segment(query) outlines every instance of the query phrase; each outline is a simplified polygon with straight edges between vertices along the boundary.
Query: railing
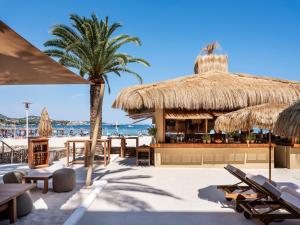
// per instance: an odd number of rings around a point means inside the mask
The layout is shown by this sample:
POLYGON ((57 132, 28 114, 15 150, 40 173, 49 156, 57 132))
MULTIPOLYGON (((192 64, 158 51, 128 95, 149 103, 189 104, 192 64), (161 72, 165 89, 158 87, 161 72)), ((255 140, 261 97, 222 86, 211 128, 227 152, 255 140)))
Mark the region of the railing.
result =
POLYGON ((2 145, 2 149, 1 158, 2 161, 5 150, 5 146, 6 147, 9 149, 10 149, 11 154, 10 159, 11 157, 11 163, 13 163, 15 149, 2 140, 0 140, 0 141, 2 145))

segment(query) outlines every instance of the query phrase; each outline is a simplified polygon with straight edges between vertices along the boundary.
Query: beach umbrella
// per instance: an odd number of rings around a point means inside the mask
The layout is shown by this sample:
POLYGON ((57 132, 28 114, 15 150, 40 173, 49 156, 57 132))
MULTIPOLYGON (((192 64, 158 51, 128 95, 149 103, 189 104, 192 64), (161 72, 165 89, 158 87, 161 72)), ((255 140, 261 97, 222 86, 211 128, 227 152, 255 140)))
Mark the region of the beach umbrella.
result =
POLYGON ((256 128, 269 130, 269 178, 271 181, 271 155, 272 147, 271 136, 271 132, 275 124, 280 113, 290 105, 286 104, 282 104, 266 103, 268 104, 263 104, 244 108, 239 110, 228 113, 218 117, 215 122, 215 130, 219 131, 232 132, 238 130, 249 130, 253 128, 256 128))
POLYGON ((51 121, 49 117, 49 115, 46 108, 45 107, 42 111, 40 120, 39 124, 38 129, 39 136, 46 137, 48 137, 52 135, 52 130, 51 121))
POLYGON ((284 110, 280 113, 276 122, 273 130, 274 134, 287 137, 299 137, 300 135, 300 101, 299 101, 284 110))

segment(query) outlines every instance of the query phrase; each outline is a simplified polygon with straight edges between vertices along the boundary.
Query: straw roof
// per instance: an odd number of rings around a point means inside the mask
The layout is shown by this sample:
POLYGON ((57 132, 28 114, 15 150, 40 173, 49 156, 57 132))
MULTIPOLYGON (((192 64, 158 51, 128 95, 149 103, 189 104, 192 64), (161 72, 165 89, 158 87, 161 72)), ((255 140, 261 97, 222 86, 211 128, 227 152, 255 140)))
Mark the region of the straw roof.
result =
POLYGON ((298 102, 287 108, 280 113, 276 122, 275 125, 273 133, 281 136, 292 137, 292 136, 296 137, 300 137, 300 101, 298 101, 298 102))
POLYGON ((290 105, 286 104, 280 104, 269 103, 245 108, 239 110, 228 113, 218 117, 215 122, 215 130, 220 131, 232 132, 238 130, 246 130, 254 128, 265 129, 269 130, 273 129, 275 123, 280 113, 290 105))
POLYGON ((300 99, 300 83, 291 81, 265 77, 248 75, 249 74, 222 72, 212 71, 208 72, 186 76, 171 80, 150 84, 134 86, 123 89, 118 95, 113 105, 114 108, 120 108, 126 111, 135 110, 144 111, 142 110, 169 109, 201 110, 208 111, 230 111, 250 106, 268 103, 290 103, 300 99))
POLYGON ((40 120, 38 130, 39 136, 46 137, 51 136, 52 134, 52 130, 51 121, 49 117, 49 115, 46 108, 45 107, 42 111, 40 120))
POLYGON ((188 111, 190 112, 184 111, 173 110, 169 110, 165 112, 165 118, 168 119, 186 120, 187 119, 212 119, 214 118, 211 114, 197 111, 188 111))
POLYGON ((0 20, 0 85, 11 85, 34 84, 89 84, 90 82, 83 79, 55 61, 46 55, 10 28, 0 20))

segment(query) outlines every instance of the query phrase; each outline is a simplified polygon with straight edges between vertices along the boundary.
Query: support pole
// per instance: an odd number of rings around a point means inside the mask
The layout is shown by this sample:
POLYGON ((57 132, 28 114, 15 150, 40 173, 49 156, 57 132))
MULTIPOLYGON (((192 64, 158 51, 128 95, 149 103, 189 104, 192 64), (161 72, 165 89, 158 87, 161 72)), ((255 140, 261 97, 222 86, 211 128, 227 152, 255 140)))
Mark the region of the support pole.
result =
POLYGON ((269 181, 271 181, 271 168, 272 170, 271 166, 272 154, 272 142, 271 138, 272 138, 271 130, 269 130, 269 181))
POLYGON ((208 119, 205 119, 205 132, 207 135, 208 131, 208 119))

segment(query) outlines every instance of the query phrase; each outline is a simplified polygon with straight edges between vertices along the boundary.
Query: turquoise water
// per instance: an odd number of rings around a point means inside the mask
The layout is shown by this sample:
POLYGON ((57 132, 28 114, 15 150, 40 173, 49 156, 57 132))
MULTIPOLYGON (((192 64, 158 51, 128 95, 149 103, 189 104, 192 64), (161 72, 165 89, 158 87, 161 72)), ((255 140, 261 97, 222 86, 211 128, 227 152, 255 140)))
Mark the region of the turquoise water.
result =
MULTIPOLYGON (((119 135, 117 134, 124 135, 144 135, 148 134, 148 128, 152 126, 150 125, 128 125, 126 124, 117 126, 108 124, 103 124, 102 127, 102 131, 103 135, 119 135)), ((65 134, 70 134, 74 135, 87 134, 89 133, 90 126, 88 125, 73 125, 71 126, 54 126, 53 128, 55 133, 56 128, 57 129, 63 129, 65 130, 65 134)))
MULTIPOLYGON (((102 134, 108 136, 112 135, 139 136, 148 134, 148 129, 152 125, 133 125, 123 124, 118 126, 109 124, 102 124, 102 134)), ((70 125, 66 126, 62 125, 54 125, 53 128, 53 136, 73 136, 80 135, 82 136, 89 135, 90 127, 89 125, 70 125)), ((26 136, 25 126, 18 126, 16 127, 0 127, 0 137, 26 136)), ((37 136, 37 126, 29 126, 29 136, 37 136)))

